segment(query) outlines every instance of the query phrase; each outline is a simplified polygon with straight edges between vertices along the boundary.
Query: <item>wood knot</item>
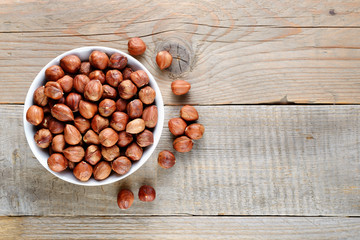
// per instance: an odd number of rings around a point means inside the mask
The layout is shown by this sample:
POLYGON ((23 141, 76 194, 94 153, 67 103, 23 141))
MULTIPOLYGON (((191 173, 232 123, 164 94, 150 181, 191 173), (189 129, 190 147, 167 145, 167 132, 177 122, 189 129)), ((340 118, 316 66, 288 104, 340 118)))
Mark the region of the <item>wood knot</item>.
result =
POLYGON ((193 52, 191 46, 186 42, 181 39, 177 38, 170 38, 172 39, 167 39, 159 43, 156 48, 156 55, 159 51, 163 51, 163 50, 167 51, 171 54, 173 58, 172 63, 170 67, 166 69, 168 71, 176 77, 180 75, 185 72, 190 71, 193 63, 193 52))

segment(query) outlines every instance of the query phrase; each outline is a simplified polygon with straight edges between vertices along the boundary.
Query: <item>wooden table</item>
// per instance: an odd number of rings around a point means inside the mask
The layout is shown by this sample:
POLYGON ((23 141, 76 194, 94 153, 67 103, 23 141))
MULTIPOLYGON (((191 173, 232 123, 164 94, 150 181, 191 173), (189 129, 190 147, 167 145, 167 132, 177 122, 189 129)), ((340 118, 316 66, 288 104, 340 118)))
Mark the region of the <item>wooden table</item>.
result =
POLYGON ((90 239, 94 238, 181 239, 358 239, 360 234, 360 97, 360 2, 356 0, 321 0, 271 1, 260 0, 218 1, 169 1, 162 3, 155 1, 72 1, 68 0, 46 1, 25 0, 21 1, 2 0, 0 4, 0 135, 0 209, 0 239, 90 239), (157 149, 149 160, 139 171, 122 181, 101 187, 86 187, 73 185, 56 178, 41 166, 30 151, 24 136, 22 120, 24 98, 33 79, 45 64, 60 53, 81 46, 102 45, 126 51, 128 38, 139 35, 147 44, 147 52, 138 58, 154 75, 161 89, 166 106, 165 124, 171 118, 177 116, 181 105, 188 104, 196 105, 206 129, 205 137, 197 142, 189 154, 176 154, 177 162, 173 169, 165 170, 158 167, 156 160, 158 152, 164 149, 171 149, 172 138, 166 126, 157 149), (136 191, 144 182, 153 185, 157 191, 157 200, 151 204, 136 200, 130 210, 122 211, 116 205, 116 196, 119 189, 126 187, 136 191), (176 59, 170 71, 161 71, 156 67, 154 58, 158 49, 170 47, 176 59), (171 81, 177 78, 188 80, 193 86, 187 97, 175 97, 170 90, 171 81))

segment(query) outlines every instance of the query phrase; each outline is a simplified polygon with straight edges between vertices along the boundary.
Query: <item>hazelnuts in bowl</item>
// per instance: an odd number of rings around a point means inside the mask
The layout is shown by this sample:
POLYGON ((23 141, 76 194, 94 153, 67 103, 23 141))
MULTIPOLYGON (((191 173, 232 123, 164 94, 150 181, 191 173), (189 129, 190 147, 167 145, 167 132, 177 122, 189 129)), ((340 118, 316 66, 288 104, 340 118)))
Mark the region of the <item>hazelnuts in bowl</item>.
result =
POLYGON ((115 49, 104 47, 82 47, 64 53, 50 61, 38 74, 31 85, 26 97, 24 108, 24 129, 29 146, 36 157, 45 168, 58 177, 66 181, 76 184, 90 186, 102 185, 111 183, 127 177, 141 167, 148 159, 158 144, 163 127, 164 113, 164 106, 160 90, 154 78, 144 66, 130 55, 115 49))

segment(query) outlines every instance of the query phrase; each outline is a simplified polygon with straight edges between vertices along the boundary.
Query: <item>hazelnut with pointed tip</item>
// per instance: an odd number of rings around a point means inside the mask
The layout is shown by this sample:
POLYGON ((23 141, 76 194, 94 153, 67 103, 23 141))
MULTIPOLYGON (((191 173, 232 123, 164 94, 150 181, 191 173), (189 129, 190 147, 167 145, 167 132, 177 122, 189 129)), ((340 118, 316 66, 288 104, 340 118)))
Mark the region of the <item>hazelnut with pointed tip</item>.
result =
POLYGON ((47 162, 50 169, 55 172, 61 172, 65 170, 68 166, 68 161, 63 155, 58 153, 54 153, 48 158, 47 162))
POLYGON ((105 179, 109 177, 112 169, 111 168, 110 163, 105 161, 100 161, 102 162, 97 163, 93 169, 93 171, 94 179, 100 181, 105 179))
POLYGON ((64 57, 60 60, 60 65, 62 68, 64 70, 69 73, 73 73, 71 74, 77 73, 80 68, 81 64, 81 61, 79 57, 75 55, 71 54, 64 57))
POLYGON ((182 136, 177 138, 173 141, 173 147, 176 151, 181 152, 187 152, 191 151, 191 150, 193 146, 193 141, 189 138, 186 136, 182 136))
POLYGON ((131 55, 136 56, 141 55, 145 52, 146 48, 146 44, 143 41, 143 40, 137 37, 136 37, 129 39, 128 44, 128 51, 130 54, 131 55))
POLYGON ((109 58, 106 53, 105 53, 101 51, 96 50, 92 52, 89 57, 89 61, 92 66, 98 69, 102 70, 106 69, 109 63, 109 58))
POLYGON ((168 68, 171 64, 173 59, 171 54, 167 51, 159 51, 156 57, 156 62, 160 69, 162 70, 168 68))
POLYGON ((144 185, 139 189, 138 196, 140 201, 149 202, 154 201, 156 197, 156 193, 154 188, 148 185, 144 185))
POLYGON ((61 78, 65 75, 63 70, 60 66, 56 65, 53 65, 46 69, 45 74, 45 78, 49 81, 56 81, 61 78))
POLYGON ((111 128, 105 128, 105 129, 101 131, 99 135, 99 139, 101 144, 102 145, 106 147, 110 147, 115 145, 117 143, 118 139, 118 134, 111 128))
POLYGON ((176 80, 172 82, 171 86, 172 92, 176 95, 183 95, 187 93, 188 93, 191 88, 191 84, 184 80, 176 80))
POLYGON ((89 164, 84 161, 81 161, 81 162, 77 164, 75 168, 73 169, 73 173, 75 177, 79 180, 84 182, 89 180, 92 175, 93 171, 93 167, 89 164))
POLYGON ((27 110, 26 117, 27 121, 33 125, 37 126, 38 125, 43 121, 44 117, 44 112, 42 108, 38 106, 34 105, 33 105, 27 110))
POLYGON ((34 139, 38 147, 42 148, 46 148, 49 147, 50 143, 51 143, 53 138, 51 132, 47 129, 41 129, 37 131, 34 137, 34 139))
POLYGON ((117 158, 112 162, 112 170, 114 170, 117 174, 122 175, 123 175, 129 172, 131 168, 132 164, 130 160, 126 157, 125 156, 121 156, 117 158))
POLYGON ((64 93, 59 83, 57 82, 50 81, 46 83, 45 86, 44 92, 47 97, 56 100, 58 100, 62 98, 64 93))
POLYGON ((133 203, 134 199, 134 195, 130 190, 126 189, 122 189, 118 194, 117 199, 117 203, 120 209, 124 210, 130 208, 133 203))
POLYGON ((37 88, 34 93, 33 97, 34 101, 35 104, 41 107, 45 107, 48 103, 48 98, 45 94, 45 88, 46 87, 42 86, 38 88, 37 88))
POLYGON ((173 153, 169 151, 165 150, 164 150, 160 152, 158 156, 158 163, 162 168, 166 169, 170 168, 174 166, 176 162, 176 159, 173 153))

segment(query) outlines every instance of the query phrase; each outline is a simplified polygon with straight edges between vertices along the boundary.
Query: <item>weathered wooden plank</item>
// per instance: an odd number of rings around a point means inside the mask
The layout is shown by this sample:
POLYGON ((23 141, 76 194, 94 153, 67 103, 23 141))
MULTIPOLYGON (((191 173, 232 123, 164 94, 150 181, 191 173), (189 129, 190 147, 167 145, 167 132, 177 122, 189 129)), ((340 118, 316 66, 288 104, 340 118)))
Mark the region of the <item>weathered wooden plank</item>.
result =
MULTIPOLYGON (((135 173, 122 181, 101 187, 86 187, 73 185, 56 178, 42 167, 33 156, 26 142, 22 127, 22 105, 0 105, 0 160, 1 164, 0 199, 0 215, 140 215, 295 215, 360 216, 360 171, 359 156, 360 106, 247 106, 197 107, 201 116, 200 121, 207 128, 204 138, 196 142, 193 151, 185 154, 176 153, 177 161, 175 167, 167 170, 159 168, 156 160, 158 152, 165 149, 172 149, 171 142, 173 138, 166 127, 157 149, 145 165, 135 173), (125 212, 118 209, 116 202, 116 196, 119 188, 130 187, 136 195, 138 188, 145 183, 153 185, 157 191, 157 200, 151 203, 143 203, 136 199, 132 208, 125 212)), ((166 123, 169 118, 178 116, 180 107, 166 107, 166 123)))
POLYGON ((358 239, 360 232, 360 218, 318 217, 206 217, 0 217, 1 228, 0 229, 1 237, 5 239, 118 239, 302 239, 358 239))
POLYGON ((237 104, 283 102, 312 103, 360 103, 359 77, 360 73, 360 45, 358 40, 360 33, 360 2, 335 0, 327 1, 254 1, 244 0, 233 2, 211 1, 170 1, 163 3, 152 1, 142 1, 135 5, 128 1, 113 1, 106 5, 100 0, 89 2, 68 1, 63 0, 50 2, 38 2, 28 1, 22 2, 4 1, 0 6, 0 17, 2 21, 0 30, 0 103, 22 103, 32 79, 48 61, 63 52, 76 47, 94 45, 101 45, 126 50, 128 37, 141 36, 148 45, 148 49, 145 55, 138 58, 155 76, 163 92, 165 103, 170 104, 188 103, 195 104, 237 104), (188 62, 190 67, 186 69, 187 64, 182 61, 182 74, 172 73, 162 72, 156 67, 154 59, 157 49, 169 42, 173 42, 173 48, 186 49, 181 55, 188 62), (192 94, 184 98, 174 97, 170 91, 170 81, 177 77, 191 81, 193 87, 192 94))

